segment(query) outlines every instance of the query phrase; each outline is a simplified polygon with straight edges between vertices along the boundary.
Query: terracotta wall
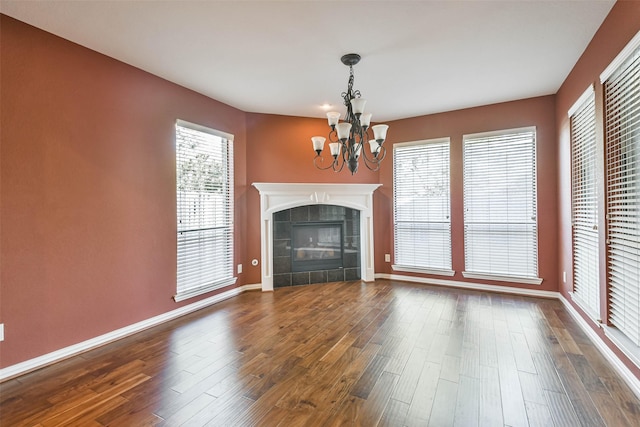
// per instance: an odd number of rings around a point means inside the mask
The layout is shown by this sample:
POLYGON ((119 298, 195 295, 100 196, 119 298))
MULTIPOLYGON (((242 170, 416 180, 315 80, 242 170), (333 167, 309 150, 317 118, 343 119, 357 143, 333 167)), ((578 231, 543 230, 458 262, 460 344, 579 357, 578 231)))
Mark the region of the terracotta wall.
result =
MULTIPOLYGON (((561 87, 556 96, 556 111, 558 150, 558 169, 559 173, 558 186, 558 237, 559 257, 558 280, 560 284, 560 290, 567 300, 571 301, 569 293, 573 288, 572 266, 571 211, 571 170, 570 133, 568 111, 589 85, 594 85, 596 96, 596 130, 601 162, 599 175, 600 213, 600 248, 601 318, 606 320, 606 267, 604 237, 605 226, 604 219, 604 174, 603 90, 598 77, 626 45, 640 30, 640 1, 618 1, 614 6, 585 51, 561 87), (567 281, 563 284, 562 277, 563 272, 567 272, 567 281)), ((602 338, 636 375, 640 379, 640 369, 631 363, 614 345, 610 343, 599 328, 574 304, 576 309, 602 338)))
MULTIPOLYGON (((557 260, 556 241, 557 219, 555 213, 557 209, 555 190, 557 184, 555 138, 554 96, 536 98, 395 121, 389 124, 393 130, 391 142, 405 142, 444 137, 450 137, 451 161, 451 217, 452 239, 452 266, 456 273, 452 280, 470 282, 480 282, 503 286, 510 286, 541 290, 557 290, 557 260), (464 256, 462 138, 466 134, 523 127, 536 125, 538 174, 539 276, 544 279, 541 285, 519 285, 514 283, 481 281, 463 278, 461 273, 464 269, 464 256)), ((376 236, 376 272, 393 273, 390 263, 384 263, 384 253, 393 254, 392 203, 392 190, 393 176, 391 167, 385 167, 380 170, 380 181, 383 185, 376 196, 376 221, 384 218, 387 222, 385 227, 378 229, 376 236)), ((432 276, 441 279, 447 278, 432 276)))
MULTIPOLYGON (((2 15, 0 23, 1 39, 1 225, 0 322, 5 323, 5 341, 0 343, 0 367, 9 366, 144 320, 197 300, 175 303, 176 260, 175 167, 174 125, 177 117, 234 134, 237 221, 236 260, 245 258, 246 147, 245 114, 238 110, 2 15)), ((237 284, 245 283, 241 274, 237 284)))

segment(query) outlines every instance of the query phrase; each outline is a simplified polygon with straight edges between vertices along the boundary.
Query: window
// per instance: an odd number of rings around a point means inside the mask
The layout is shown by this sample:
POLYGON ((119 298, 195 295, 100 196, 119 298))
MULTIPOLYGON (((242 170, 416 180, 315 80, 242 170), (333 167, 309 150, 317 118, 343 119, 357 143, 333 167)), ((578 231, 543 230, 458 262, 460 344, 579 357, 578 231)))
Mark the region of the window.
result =
POLYGON ((179 301, 222 287, 235 283, 233 267, 233 169, 232 136, 200 126, 178 120, 176 127, 176 174, 177 196, 177 292, 175 299, 179 301))
POLYGON ((536 128, 527 128, 469 135, 463 137, 464 151, 464 211, 465 277, 512 281, 534 284, 542 283, 537 277, 537 218, 536 195, 536 128))
POLYGON ((450 186, 449 175, 450 164, 449 157, 449 138, 398 144, 394 144, 394 230, 395 264, 393 268, 397 270, 427 272, 438 274, 453 275, 451 268, 450 186))
POLYGON ((593 87, 590 87, 569 111, 571 140, 572 190, 572 237, 573 259, 573 299, 594 319, 600 319, 599 277, 598 218, 596 149, 595 108, 595 99, 593 87))
POLYGON ((606 209, 607 243, 607 277, 609 293, 609 322, 636 347, 635 361, 640 365, 640 353, 637 349, 640 344, 640 136, 640 32, 600 77, 604 84, 606 168, 606 180, 607 204, 606 209))

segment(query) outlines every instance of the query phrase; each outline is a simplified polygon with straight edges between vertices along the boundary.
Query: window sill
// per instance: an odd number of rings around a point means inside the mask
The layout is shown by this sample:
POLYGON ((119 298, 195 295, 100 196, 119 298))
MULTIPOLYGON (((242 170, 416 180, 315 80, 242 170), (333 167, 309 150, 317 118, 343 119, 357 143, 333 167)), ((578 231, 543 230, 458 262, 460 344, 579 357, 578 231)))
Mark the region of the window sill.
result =
POLYGON ((455 275, 455 271, 451 270, 437 269, 433 269, 416 267, 397 265, 392 265, 392 269, 395 271, 409 272, 414 273, 428 274, 446 276, 451 277, 455 275))
POLYGON ((178 293, 172 298, 177 302, 183 301, 212 291, 228 286, 232 285, 236 283, 237 279, 235 276, 231 278, 212 283, 208 285, 186 290, 178 293))
POLYGON ((499 275, 484 273, 462 271, 463 277, 468 278, 486 280, 499 281, 516 283, 536 285, 540 285, 543 280, 542 278, 532 277, 513 276, 499 275))
POLYGON ((603 325, 603 329, 606 336, 638 367, 640 367, 640 348, 621 332, 615 327, 603 325))

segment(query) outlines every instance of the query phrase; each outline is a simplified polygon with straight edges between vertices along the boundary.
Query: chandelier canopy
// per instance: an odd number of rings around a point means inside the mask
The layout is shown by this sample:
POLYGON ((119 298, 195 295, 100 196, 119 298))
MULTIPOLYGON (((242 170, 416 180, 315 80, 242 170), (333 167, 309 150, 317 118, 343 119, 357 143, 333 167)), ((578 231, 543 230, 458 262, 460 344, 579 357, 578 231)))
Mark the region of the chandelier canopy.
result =
POLYGON ((315 136, 311 138, 316 155, 314 159, 314 165, 319 169, 325 170, 330 168, 339 173, 346 165, 353 175, 357 172, 359 161, 362 157, 364 165, 369 169, 375 171, 379 169, 380 165, 386 154, 386 149, 383 145, 386 138, 386 134, 389 126, 385 124, 370 126, 372 113, 364 113, 366 100, 361 98, 360 90, 353 90, 354 77, 353 68, 361 59, 360 55, 352 53, 341 56, 341 62, 345 65, 349 66, 350 72, 347 91, 341 94, 347 110, 344 121, 340 122, 341 113, 333 111, 327 113, 328 123, 331 128, 328 138, 330 151, 332 158, 330 164, 325 164, 325 159, 322 155, 326 138, 321 136, 315 136), (363 146, 368 144, 369 148, 363 150, 363 146), (373 133, 373 138, 370 134, 370 129, 373 133))

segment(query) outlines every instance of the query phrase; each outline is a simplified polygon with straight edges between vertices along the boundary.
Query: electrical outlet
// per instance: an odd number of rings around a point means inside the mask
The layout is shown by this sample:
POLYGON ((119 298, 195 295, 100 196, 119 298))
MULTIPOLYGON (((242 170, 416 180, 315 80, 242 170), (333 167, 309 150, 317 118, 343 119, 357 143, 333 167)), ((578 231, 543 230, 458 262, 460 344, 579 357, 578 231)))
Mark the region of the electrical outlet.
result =
POLYGON ((391 262, 391 258, 390 254, 385 254, 385 262, 391 262))
POLYGON ((243 270, 243 266, 242 264, 238 264, 237 267, 237 274, 241 274, 243 270))
POLYGON ((4 324, 0 324, 0 341, 4 341, 4 324))
POLYGON ((563 271, 563 283, 566 283, 567 281, 567 275, 566 271, 563 271))

